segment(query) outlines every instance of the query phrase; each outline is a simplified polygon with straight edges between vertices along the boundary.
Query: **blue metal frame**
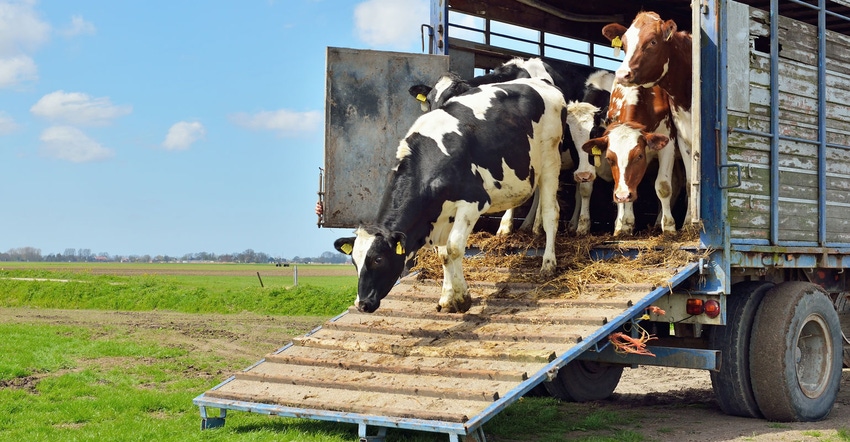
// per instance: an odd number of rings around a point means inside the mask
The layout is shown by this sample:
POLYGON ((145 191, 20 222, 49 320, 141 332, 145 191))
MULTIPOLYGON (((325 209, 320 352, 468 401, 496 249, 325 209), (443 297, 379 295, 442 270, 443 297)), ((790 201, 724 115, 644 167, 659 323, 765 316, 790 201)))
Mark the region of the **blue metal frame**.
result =
POLYGON ((727 108, 726 73, 726 2, 722 0, 710 1, 702 9, 702 1, 694 0, 691 7, 699 17, 699 26, 694 26, 694 38, 700 38, 700 89, 702 96, 700 107, 700 167, 701 171, 700 204, 704 230, 701 234, 700 247, 716 251, 711 254, 711 263, 705 276, 701 279, 700 290, 709 293, 728 293, 731 284, 729 247, 730 229, 728 222, 727 189, 722 175, 729 165, 725 164, 727 140, 728 136, 727 108))

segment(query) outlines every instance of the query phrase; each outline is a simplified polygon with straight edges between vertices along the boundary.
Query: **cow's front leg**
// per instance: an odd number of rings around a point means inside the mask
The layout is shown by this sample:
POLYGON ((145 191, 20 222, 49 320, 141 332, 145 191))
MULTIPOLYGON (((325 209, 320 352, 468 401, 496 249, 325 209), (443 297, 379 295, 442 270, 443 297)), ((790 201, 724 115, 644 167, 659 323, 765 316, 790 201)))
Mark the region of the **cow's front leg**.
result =
POLYGON ((633 233, 635 221, 632 202, 627 202, 623 203, 617 203, 618 209, 617 217, 615 223, 614 236, 626 235, 630 235, 633 233))
POLYGON ((672 149, 672 146, 666 146, 659 154, 659 169, 655 184, 656 193, 661 205, 660 223, 663 233, 668 234, 675 234, 676 230, 676 224, 671 209, 671 198, 673 193, 672 186, 672 175, 675 157, 675 153, 672 149))
POLYGON ((438 248, 438 254, 442 260, 444 275, 442 293, 437 310, 450 313, 463 312, 468 311, 472 304, 472 299, 468 291, 468 287, 463 275, 462 262, 468 237, 480 214, 477 210, 477 204, 459 204, 457 209, 455 222, 449 234, 446 245, 438 248))
POLYGON ((580 195, 580 199, 581 209, 578 220, 578 224, 576 230, 576 235, 586 235, 589 233, 591 220, 590 219, 590 200, 593 189, 593 181, 579 183, 578 192, 580 195))
POLYGON ((468 292, 467 283, 463 277, 462 264, 462 253, 458 258, 456 250, 453 252, 450 247, 438 247, 438 254, 443 262, 444 278, 441 297, 436 311, 443 311, 448 313, 465 312, 471 307, 471 297, 468 292))

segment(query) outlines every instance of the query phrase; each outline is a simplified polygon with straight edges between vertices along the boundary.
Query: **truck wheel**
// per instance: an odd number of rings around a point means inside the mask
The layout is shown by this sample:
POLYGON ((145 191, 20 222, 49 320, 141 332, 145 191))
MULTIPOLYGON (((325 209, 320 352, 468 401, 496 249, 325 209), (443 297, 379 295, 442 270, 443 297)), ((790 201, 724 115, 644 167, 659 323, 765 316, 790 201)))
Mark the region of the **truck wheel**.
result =
POLYGON ((837 298, 835 304, 836 310, 839 316, 839 321, 843 335, 843 360, 844 366, 850 368, 850 294, 846 293, 841 293, 837 298))
POLYGON ((831 300, 818 286, 805 282, 788 282, 777 285, 767 292, 756 314, 750 344, 750 371, 754 396, 764 417, 769 420, 780 421, 817 421, 827 416, 834 404, 840 385, 842 360, 841 355, 842 343, 838 316, 831 300))
POLYGON ((763 281, 749 281, 736 284, 731 288, 731 295, 726 297, 726 326, 713 327, 709 336, 709 348, 721 351, 720 371, 710 373, 712 385, 716 400, 724 413, 736 416, 760 418, 761 413, 752 391, 749 356, 750 336, 754 319, 765 293, 775 285, 771 282, 763 281))
POLYGON ((543 382, 544 386, 552 396, 562 401, 581 402, 606 399, 611 395, 618 384, 623 371, 623 366, 606 364, 589 361, 580 361, 574 360, 559 370, 556 379, 550 382, 543 382))

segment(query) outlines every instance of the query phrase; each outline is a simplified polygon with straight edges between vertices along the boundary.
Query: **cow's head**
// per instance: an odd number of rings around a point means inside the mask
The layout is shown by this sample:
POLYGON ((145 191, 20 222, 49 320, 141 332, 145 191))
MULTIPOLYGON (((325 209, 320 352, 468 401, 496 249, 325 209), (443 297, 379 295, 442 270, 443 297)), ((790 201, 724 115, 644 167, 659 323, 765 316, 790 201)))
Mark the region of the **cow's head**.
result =
POLYGON ((398 232, 392 232, 380 227, 361 227, 355 231, 355 237, 339 238, 334 243, 334 247, 340 252, 351 256, 358 273, 358 290, 355 305, 359 311, 371 313, 378 309, 381 301, 389 292, 403 271, 406 259, 405 246, 406 237, 404 233, 398 232))
POLYGON ((469 84, 453 73, 449 73, 442 76, 433 87, 422 84, 418 84, 410 87, 408 91, 420 104, 422 112, 425 112, 442 107, 446 101, 453 97, 463 94, 471 88, 469 84))
POLYGON ((613 123, 602 137, 592 139, 583 145, 582 149, 592 156, 598 155, 604 157, 610 165, 615 184, 614 189, 614 201, 618 203, 632 202, 637 199, 637 186, 643 178, 647 168, 647 149, 658 150, 663 149, 668 143, 670 139, 666 135, 646 132, 642 126, 632 123, 613 123))
POLYGON ((651 87, 661 80, 668 71, 671 53, 675 49, 670 40, 677 29, 676 23, 672 20, 663 21, 658 14, 651 12, 641 12, 636 17, 628 29, 616 22, 605 26, 602 31, 603 35, 610 40, 615 47, 621 45, 625 52, 624 60, 616 72, 617 81, 621 84, 628 86, 636 86, 651 87))
MULTIPOLYGON (((600 109, 589 103, 571 101, 567 107, 567 122, 569 129, 570 135, 574 144, 577 148, 581 148, 588 140, 601 134, 596 131, 597 127, 597 116, 600 109)), ((578 151, 579 165, 574 172, 574 179, 576 183, 589 182, 594 181, 596 177, 596 161, 599 161, 599 156, 589 158, 584 152, 578 151)))

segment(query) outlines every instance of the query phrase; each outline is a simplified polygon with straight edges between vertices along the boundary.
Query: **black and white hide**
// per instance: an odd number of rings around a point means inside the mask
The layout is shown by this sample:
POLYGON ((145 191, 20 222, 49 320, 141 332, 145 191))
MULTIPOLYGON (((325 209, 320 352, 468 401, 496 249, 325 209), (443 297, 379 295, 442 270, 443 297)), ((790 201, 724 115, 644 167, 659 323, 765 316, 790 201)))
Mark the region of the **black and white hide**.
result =
POLYGON ((442 106, 419 117, 399 144, 396 155, 398 162, 393 170, 375 222, 360 226, 352 237, 335 240, 335 249, 351 255, 358 272, 358 293, 355 305, 362 312, 374 312, 402 272, 406 263, 422 247, 436 247, 444 267, 444 279, 438 311, 465 312, 471 307, 471 300, 462 271, 462 262, 468 237, 481 214, 503 211, 521 205, 537 190, 540 194, 539 214, 546 237, 546 243, 541 269, 544 274, 551 274, 556 267, 555 237, 558 220, 557 192, 561 158, 559 148, 564 132, 566 104, 561 91, 544 80, 533 78, 479 86, 449 100, 442 106))

